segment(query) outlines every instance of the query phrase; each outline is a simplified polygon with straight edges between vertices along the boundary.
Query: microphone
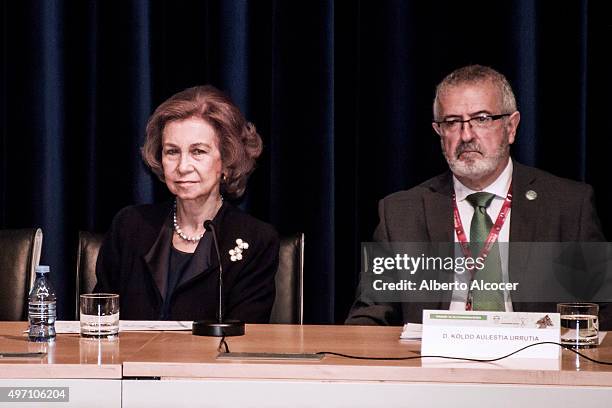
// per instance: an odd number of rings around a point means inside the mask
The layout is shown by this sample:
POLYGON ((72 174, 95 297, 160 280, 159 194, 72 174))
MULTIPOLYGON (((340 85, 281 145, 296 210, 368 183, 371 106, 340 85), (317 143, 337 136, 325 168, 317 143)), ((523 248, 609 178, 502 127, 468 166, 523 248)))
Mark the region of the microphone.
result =
POLYGON ((224 321, 223 314, 223 270, 215 225, 211 220, 204 221, 204 228, 212 233, 213 241, 219 267, 218 284, 218 294, 217 321, 203 320, 193 321, 192 334, 202 336, 224 337, 225 336, 240 336, 245 334, 245 327, 244 322, 236 320, 230 320, 224 321))

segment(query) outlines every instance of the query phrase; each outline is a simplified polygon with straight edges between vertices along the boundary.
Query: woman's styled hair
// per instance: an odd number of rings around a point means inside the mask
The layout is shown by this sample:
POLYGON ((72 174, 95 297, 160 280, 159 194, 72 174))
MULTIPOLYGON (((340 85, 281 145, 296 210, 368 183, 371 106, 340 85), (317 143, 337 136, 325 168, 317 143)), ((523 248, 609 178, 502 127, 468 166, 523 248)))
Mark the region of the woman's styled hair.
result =
POLYGON ((255 163, 262 151, 262 141, 253 124, 247 121, 239 110, 225 94, 212 86, 207 85, 189 88, 174 95, 160 105, 149 118, 146 128, 145 142, 142 148, 142 156, 145 162, 160 179, 164 181, 163 171, 161 161, 163 130, 168 123, 193 118, 201 119, 213 127, 218 138, 221 156, 223 173, 221 184, 221 193, 230 198, 238 198, 243 194, 249 177, 255 167, 255 163))

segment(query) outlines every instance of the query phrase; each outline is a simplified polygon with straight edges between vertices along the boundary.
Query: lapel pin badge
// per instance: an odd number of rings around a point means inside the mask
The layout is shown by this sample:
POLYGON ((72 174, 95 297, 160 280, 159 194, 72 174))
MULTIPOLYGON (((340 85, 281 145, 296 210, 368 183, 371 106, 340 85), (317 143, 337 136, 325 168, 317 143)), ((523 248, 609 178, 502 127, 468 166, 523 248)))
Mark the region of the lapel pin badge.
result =
POLYGON ((537 197, 537 193, 533 190, 529 190, 525 193, 525 197, 529 200, 532 201, 536 199, 537 197))
POLYGON ((243 255, 242 254, 243 250, 245 250, 249 248, 249 243, 239 238, 235 240, 236 244, 237 244, 235 248, 230 250, 229 251, 230 258, 232 262, 234 262, 242 260, 243 255))

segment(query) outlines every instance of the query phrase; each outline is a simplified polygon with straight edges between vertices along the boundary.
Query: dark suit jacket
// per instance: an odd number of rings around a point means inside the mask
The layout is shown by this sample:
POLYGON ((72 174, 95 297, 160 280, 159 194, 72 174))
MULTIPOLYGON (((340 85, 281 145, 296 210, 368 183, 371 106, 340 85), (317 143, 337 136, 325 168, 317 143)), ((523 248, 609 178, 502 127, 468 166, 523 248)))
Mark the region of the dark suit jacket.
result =
MULTIPOLYGON (((173 230, 170 202, 165 204, 132 206, 123 209, 116 216, 100 250, 96 268, 97 282, 94 292, 120 293, 120 315, 122 319, 155 320, 160 318, 167 281, 167 274, 173 230)), ((278 236, 273 227, 246 214, 230 204, 224 203, 213 221, 216 227, 223 270, 224 318, 241 320, 251 323, 268 323, 275 295, 274 279, 278 264, 279 244, 278 236), (235 248, 238 237, 249 243, 249 248, 243 251, 243 260, 232 262, 228 250, 235 248)), ((170 320, 216 319, 218 299, 218 260, 212 244, 205 245, 204 238, 198 245, 188 268, 184 273, 171 296, 170 303, 170 320), (205 267, 207 260, 211 265, 205 267)))
MULTIPOLYGON (((557 177, 549 173, 513 161, 513 198, 510 223, 510 242, 570 242, 605 241, 594 206, 592 189, 589 185, 557 177), (537 193, 536 200, 528 200, 525 193, 531 189, 537 193)), ((380 221, 374 233, 374 241, 383 242, 454 242, 452 196, 453 192, 452 173, 447 172, 409 190, 391 194, 379 202, 380 221)), ((407 322, 422 322, 422 309, 449 309, 449 299, 443 299, 438 302, 426 303, 377 303, 359 293, 348 317, 346 324, 374 324, 397 325, 407 322)), ((556 303, 519 303, 513 302, 514 311, 537 311, 556 312, 556 303)), ((509 271, 521 270, 524 259, 510 258, 509 271)), ((603 326, 612 326, 612 319, 600 313, 603 326)))

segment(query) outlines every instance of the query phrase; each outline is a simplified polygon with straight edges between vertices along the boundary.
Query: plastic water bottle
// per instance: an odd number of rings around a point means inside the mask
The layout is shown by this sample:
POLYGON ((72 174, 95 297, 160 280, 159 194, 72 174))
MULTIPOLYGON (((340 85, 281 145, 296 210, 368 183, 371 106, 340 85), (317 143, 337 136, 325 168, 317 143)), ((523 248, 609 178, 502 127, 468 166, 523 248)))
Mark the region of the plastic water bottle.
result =
POLYGON ((28 311, 29 327, 29 337, 30 341, 41 342, 54 341, 56 334, 55 328, 56 312, 56 296, 55 291, 48 278, 49 270, 49 266, 43 265, 36 266, 36 279, 32 289, 29 295, 28 311))

